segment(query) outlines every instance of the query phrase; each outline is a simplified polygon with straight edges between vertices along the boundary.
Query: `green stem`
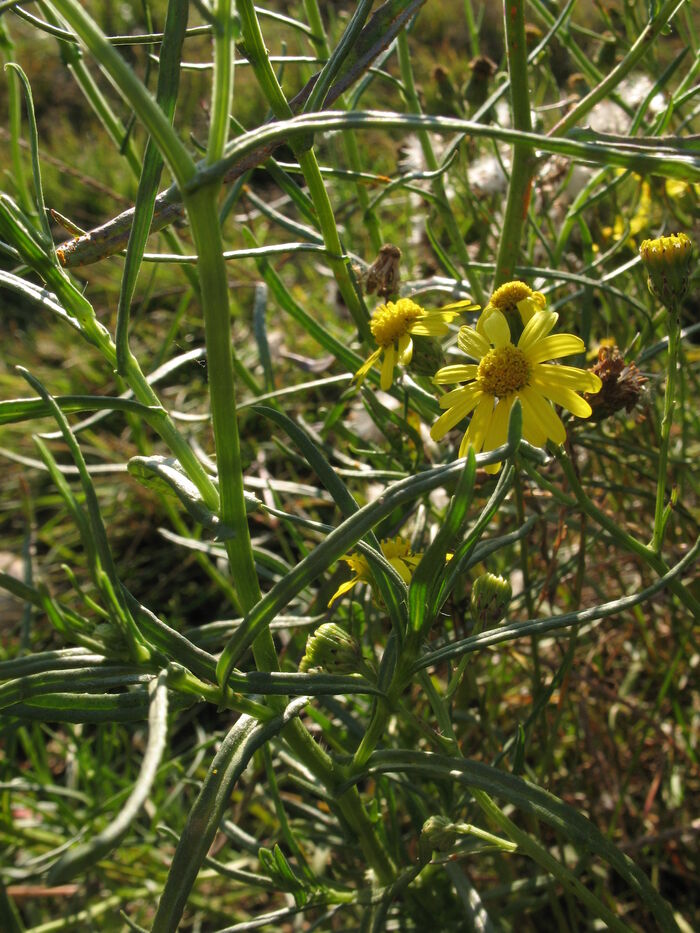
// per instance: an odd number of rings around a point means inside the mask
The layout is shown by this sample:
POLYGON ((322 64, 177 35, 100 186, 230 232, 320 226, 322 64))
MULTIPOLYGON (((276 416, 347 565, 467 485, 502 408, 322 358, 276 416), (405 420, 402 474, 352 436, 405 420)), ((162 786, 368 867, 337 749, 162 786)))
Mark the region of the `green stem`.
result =
MULTIPOLYGON (((523 228, 528 211, 535 158, 531 148, 517 144, 513 145, 511 169, 505 213, 496 262, 493 285, 494 289, 512 279, 520 253, 523 228)), ((507 56, 509 71, 513 129, 528 133, 532 132, 528 79, 527 45, 525 35, 524 0, 504 0, 504 14, 507 56)))
MULTIPOLYGON (((653 569, 660 577, 669 572, 669 568, 660 556, 649 546, 645 545, 623 530, 618 523, 595 506, 581 486, 575 471, 567 456, 557 449, 555 455, 565 475, 581 509, 610 534, 612 538, 628 551, 637 555, 653 569)), ((693 615, 700 620, 700 603, 678 578, 668 582, 668 587, 693 615)), ((552 483, 548 489, 558 499, 556 488, 552 483)), ((570 502, 567 496, 562 496, 563 501, 570 502)), ((542 483, 542 477, 537 481, 542 483)))
POLYGON ((668 364, 660 442, 657 487, 654 522, 654 529, 650 546, 657 555, 661 553, 665 528, 668 516, 665 512, 665 503, 666 481, 670 435, 672 425, 678 357, 680 324, 677 308, 673 307, 669 312, 668 364))
MULTIPOLYGON (((9 114, 10 148, 11 152, 12 174, 18 202, 27 215, 31 215, 34 210, 34 206, 27 182, 20 145, 20 141, 22 137, 22 106, 19 75, 8 69, 7 74, 8 78, 7 103, 9 114)), ((8 62, 15 60, 14 45, 4 22, 0 20, 0 54, 3 61, 8 62)))
MULTIPOLYGON (((328 59, 330 55, 330 49, 325 32, 323 22, 317 0, 304 0, 304 5, 307 21, 313 33, 311 40, 317 53, 321 58, 328 59)), ((356 187, 356 191, 359 203, 362 210, 362 218, 370 237, 373 250, 378 253, 383 244, 383 240, 379 223, 375 212, 371 209, 369 196, 362 182, 358 180, 356 187)), ((342 134, 343 143, 350 167, 355 172, 361 172, 362 166, 356 135, 350 131, 342 134)), ((342 96, 337 102, 339 106, 345 110, 342 96)))
POLYGON ((234 74, 234 20, 231 0, 217 0, 215 13, 214 46, 214 66, 211 103, 211 115, 207 151, 207 160, 210 164, 216 162, 222 156, 228 135, 230 107, 233 90, 234 74))
POLYGON ((642 31, 636 41, 619 64, 587 95, 552 128, 548 135, 553 136, 563 136, 573 127, 601 100, 609 94, 640 60, 647 56, 654 40, 681 6, 685 4, 685 0, 666 0, 662 7, 642 31))
POLYGON ((346 260, 342 258, 343 251, 338 232, 332 207, 313 148, 305 152, 296 154, 306 181, 317 215, 325 246, 328 251, 328 261, 342 296, 363 340, 373 343, 369 326, 368 314, 360 298, 350 277, 346 260))
POLYGON ((163 410, 163 417, 158 419, 156 426, 159 435, 176 458, 189 478, 194 483, 208 508, 215 512, 219 509, 219 496, 215 485, 187 441, 180 432, 164 409, 158 396, 149 384, 133 354, 129 352, 126 363, 125 379, 138 401, 145 405, 156 406, 163 410))
POLYGON ((179 186, 183 188, 196 172, 195 163, 165 115, 143 84, 119 53, 108 41, 95 22, 76 0, 54 0, 53 6, 77 34, 99 63, 102 70, 107 73, 122 96, 131 106, 154 140, 172 171, 179 186))
POLYGON ((479 32, 475 17, 471 0, 464 0, 464 7, 465 17, 469 33, 470 47, 470 51, 473 58, 477 57, 480 53, 479 44, 479 32))
MULTIPOLYGON (((332 208, 315 155, 310 147, 305 149, 301 144, 292 144, 307 185, 318 219, 325 246, 329 254, 329 262, 339 289, 362 339, 368 342, 372 341, 366 309, 351 279, 347 264, 342 257, 343 253, 332 208)), ((238 0, 237 8, 241 21, 241 27, 247 56, 263 91, 276 117, 280 120, 293 118, 293 113, 280 86, 266 50, 255 8, 252 0, 238 0)))
POLYGON ((243 479, 237 419, 231 340, 229 294, 217 208, 218 186, 208 186, 186 196, 186 205, 197 252, 207 351, 210 402, 219 481, 220 513, 222 522, 234 530, 234 535, 225 541, 234 583, 244 611, 248 611, 261 597, 254 564, 243 492, 243 479))
MULTIPOLYGON (((442 175, 435 175, 430 182, 433 193, 443 207, 441 214, 450 242, 458 257, 470 286, 473 298, 480 304, 484 305, 484 294, 479 280, 471 266, 471 262, 458 224, 448 201, 442 175)), ((422 110, 415 86, 407 37, 405 31, 401 31, 397 38, 398 61, 408 113, 422 115, 422 110)), ((416 132, 428 170, 433 173, 438 172, 440 166, 433 149, 429 132, 421 127, 416 132)))
MULTIPOLYGON (((534 617, 534 606, 529 571, 529 548, 527 535, 521 539, 519 546, 519 555, 527 610, 529 619, 534 617)), ((533 662, 532 676, 533 682, 533 697, 539 696, 542 688, 542 681, 539 654, 539 640, 537 634, 532 634, 531 639, 531 647, 533 662)), ((515 499, 518 524, 521 528, 525 521, 525 513, 523 492, 521 475, 517 473, 514 482, 515 499)))

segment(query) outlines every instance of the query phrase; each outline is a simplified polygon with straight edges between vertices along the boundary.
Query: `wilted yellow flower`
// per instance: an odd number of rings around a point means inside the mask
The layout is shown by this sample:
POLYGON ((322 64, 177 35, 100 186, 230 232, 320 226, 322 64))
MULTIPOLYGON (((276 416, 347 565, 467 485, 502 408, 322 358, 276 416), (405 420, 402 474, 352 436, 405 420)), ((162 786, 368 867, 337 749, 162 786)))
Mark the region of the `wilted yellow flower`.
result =
POLYGON ((431 337, 444 336, 448 331, 448 324, 464 311, 477 310, 479 306, 465 300, 453 303, 432 311, 427 311, 410 299, 402 298, 394 302, 390 301, 377 307, 370 323, 370 328, 378 347, 367 359, 357 371, 354 378, 360 385, 374 364, 382 358, 380 386, 385 391, 391 387, 396 364, 407 365, 411 362, 413 351, 412 335, 431 337))
MULTIPOLYGON (((521 401, 523 419, 523 436, 534 446, 543 446, 549 438, 559 445, 566 439, 565 428, 553 405, 560 405, 580 417, 590 417, 591 407, 577 392, 598 392, 602 383, 596 375, 578 368, 544 362, 584 350, 583 341, 572 334, 550 334, 558 319, 558 313, 542 309, 531 315, 516 345, 511 342, 511 331, 506 316, 495 308, 488 316, 482 315, 476 328, 461 327, 457 343, 467 355, 478 362, 472 364, 447 366, 438 371, 434 379, 436 384, 468 383, 447 393, 440 398, 440 407, 447 409, 432 426, 431 435, 436 442, 473 411, 471 421, 459 447, 459 457, 465 456, 471 446, 476 453, 491 450, 505 443, 510 412, 516 399, 521 401)), ((487 466, 487 472, 498 472, 501 463, 487 466)))

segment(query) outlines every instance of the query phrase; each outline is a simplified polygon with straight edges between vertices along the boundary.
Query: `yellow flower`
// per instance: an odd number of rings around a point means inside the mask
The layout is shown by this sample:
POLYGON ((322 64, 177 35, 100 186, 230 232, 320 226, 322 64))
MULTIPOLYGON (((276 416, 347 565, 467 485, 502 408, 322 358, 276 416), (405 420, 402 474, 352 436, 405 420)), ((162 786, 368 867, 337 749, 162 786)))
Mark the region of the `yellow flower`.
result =
POLYGON ((377 307, 369 325, 378 347, 355 373, 355 381, 360 385, 374 364, 382 357, 380 386, 385 391, 392 386, 395 364, 409 365, 413 354, 413 342, 410 335, 433 337, 444 336, 448 331, 448 323, 464 311, 477 310, 478 306, 466 301, 459 301, 432 311, 427 311, 410 299, 402 298, 394 302, 390 301, 377 307))
POLYGON ((508 316, 519 312, 523 325, 527 324, 531 317, 538 311, 543 310, 546 306, 546 299, 542 293, 533 291, 526 283, 516 280, 504 284, 494 291, 476 326, 477 331, 483 334, 483 324, 493 310, 497 310, 508 316))
MULTIPOLYGON (((473 411, 469 426, 460 444, 459 457, 463 457, 471 446, 476 453, 492 450, 506 442, 510 411, 516 399, 520 399, 523 415, 523 436, 534 446, 543 446, 548 438, 561 445, 566 437, 565 427, 552 405, 560 405, 580 417, 590 417, 592 407, 576 393, 581 391, 598 392, 602 383, 596 375, 578 368, 544 362, 584 350, 582 339, 570 334, 550 335, 559 317, 554 311, 540 310, 531 315, 516 346, 512 343, 509 322, 500 310, 494 309, 485 319, 483 314, 478 328, 460 327, 458 346, 478 363, 447 366, 437 372, 433 382, 440 384, 463 382, 468 383, 447 393, 440 398, 440 407, 447 409, 432 426, 431 435, 436 442, 473 411)), ((499 472, 499 463, 486 467, 488 472, 499 472)))
POLYGON ((696 196, 700 196, 700 184, 690 184, 677 179, 667 179, 665 183, 665 191, 667 196, 675 200, 683 198, 692 194, 696 196))
MULTIPOLYGON (((380 547, 385 558, 397 572, 406 585, 410 584, 414 572, 423 555, 412 551, 410 544, 405 538, 397 537, 380 541, 380 547)), ((339 598, 353 588, 359 582, 372 583, 372 577, 368 560, 363 554, 356 552, 341 559, 349 565, 354 575, 348 580, 342 583, 330 599, 329 606, 339 598)))
MULTIPOLYGON (((382 540, 380 546, 384 557, 396 571, 406 585, 410 584, 414 573, 425 552, 414 552, 411 548, 409 541, 401 536, 382 540)), ((349 565, 353 573, 352 577, 341 584, 328 602, 329 607, 341 596, 348 592, 358 583, 373 583, 368 560, 359 551, 341 559, 349 565)), ((452 559, 453 553, 447 553, 444 560, 448 561, 452 559)))
MULTIPOLYGON (((651 215, 653 204, 651 188, 648 182, 642 181, 639 200, 636 211, 629 221, 629 229, 625 239, 630 241, 630 245, 634 245, 634 238, 648 227, 651 221, 651 215)), ((604 237, 608 238, 612 237, 617 241, 622 240, 625 235, 626 222, 621 215, 617 215, 613 227, 608 226, 601 229, 604 237)))

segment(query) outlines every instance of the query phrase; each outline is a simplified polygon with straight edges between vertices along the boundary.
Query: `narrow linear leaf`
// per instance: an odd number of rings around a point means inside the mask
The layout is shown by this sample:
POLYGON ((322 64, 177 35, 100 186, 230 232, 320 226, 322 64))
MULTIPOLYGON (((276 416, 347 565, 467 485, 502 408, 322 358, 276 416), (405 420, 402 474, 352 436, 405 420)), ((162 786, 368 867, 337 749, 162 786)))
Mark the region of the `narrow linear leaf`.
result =
MULTIPOLYGON (((153 216, 155 200, 163 168, 163 157, 150 136, 147 142, 135 203, 133 223, 130 232, 119 298, 115 339, 118 370, 125 372, 129 353, 128 334, 130 308, 153 216)), ((160 51, 156 101, 172 125, 179 85, 181 53, 187 27, 189 0, 172 0, 168 3, 163 38, 160 51)))
POLYGON ((108 855, 120 842, 148 798, 165 750, 167 733, 168 693, 166 683, 167 673, 163 671, 148 686, 150 698, 148 720, 148 738, 139 774, 131 792, 115 819, 103 830, 87 842, 68 850, 49 871, 47 880, 50 885, 61 884, 72 879, 86 868, 108 855))
POLYGON ((43 245, 53 258, 55 255, 54 246, 49 224, 44 198, 39 155, 39 145, 38 132, 31 88, 28 78, 22 68, 14 62, 8 62, 5 67, 10 69, 16 73, 23 87, 28 118, 29 136, 37 214, 43 237, 43 245))
POLYGON ((283 712, 266 723, 259 723, 247 715, 242 715, 226 736, 213 760, 196 801, 190 812, 170 867, 169 873, 152 927, 152 933, 175 933, 192 888, 230 799, 231 792, 256 750, 281 731, 288 722, 302 711, 307 702, 306 698, 300 698, 289 704, 283 712))
MULTIPOLYGON (((678 931, 678 926, 669 907, 642 871, 584 816, 552 794, 516 776, 502 772, 486 764, 429 753, 387 750, 373 753, 366 770, 371 774, 397 772, 409 775, 420 775, 429 779, 456 782, 467 788, 474 787, 490 795, 500 796, 524 812, 546 822, 584 852, 604 859, 625 881, 651 912, 663 931, 678 931)), ((620 922, 618 928, 627 929, 620 922)))

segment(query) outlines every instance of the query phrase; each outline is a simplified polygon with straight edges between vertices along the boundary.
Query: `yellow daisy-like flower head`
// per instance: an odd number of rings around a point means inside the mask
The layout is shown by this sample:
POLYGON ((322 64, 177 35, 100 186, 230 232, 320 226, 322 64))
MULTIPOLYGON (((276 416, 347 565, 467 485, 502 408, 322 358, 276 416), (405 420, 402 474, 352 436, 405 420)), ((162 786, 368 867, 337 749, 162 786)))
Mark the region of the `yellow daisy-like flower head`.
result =
MULTIPOLYGON (((380 544, 383 555, 397 572, 406 585, 410 584, 414 572, 423 555, 412 551, 409 541, 403 537, 399 536, 394 538, 382 540, 380 544)), ((372 578, 368 560, 363 554, 356 552, 341 559, 351 568, 353 575, 350 579, 342 583, 331 598, 328 605, 330 606, 341 596, 348 592, 358 583, 372 583, 372 578)))
POLYGON ((390 301, 381 305, 375 310, 370 323, 370 329, 378 347, 355 373, 355 381, 360 385, 374 364, 382 359, 380 385, 386 392, 391 386, 396 363, 407 365, 411 362, 413 351, 412 335, 431 337, 444 336, 448 331, 448 324, 464 311, 477 310, 478 306, 466 301, 459 301, 435 310, 427 311, 410 299, 402 298, 394 302, 390 301))
MULTIPOLYGON (((473 416, 460 445, 459 456, 465 456, 471 446, 476 453, 492 450, 506 442, 510 411, 516 399, 521 401, 523 420, 523 435, 529 443, 541 447, 550 439, 561 445, 567 437, 564 426, 553 405, 560 405, 579 417, 588 418, 591 414, 591 406, 577 392, 597 393, 602 381, 593 373, 574 367, 545 362, 584 350, 582 339, 570 334, 550 334, 559 317, 554 311, 540 310, 530 316, 516 345, 512 344, 509 323, 501 311, 495 308, 486 318, 480 317, 481 328, 460 327, 458 344, 466 354, 477 362, 472 364, 447 366, 437 372, 433 381, 438 384, 468 383, 441 396, 440 406, 446 410, 433 425, 430 436, 437 441, 469 414, 473 416)), ((500 462, 485 468, 495 474, 501 468, 500 462)))
POLYGON ((523 325, 526 325, 535 313, 546 308, 546 299, 542 293, 533 291, 526 283, 516 280, 504 284, 495 290, 477 324, 476 328, 479 333, 484 333, 483 326, 486 320, 494 310, 501 311, 511 324, 519 312, 523 325))

